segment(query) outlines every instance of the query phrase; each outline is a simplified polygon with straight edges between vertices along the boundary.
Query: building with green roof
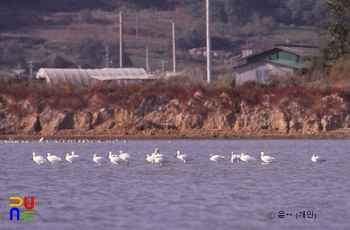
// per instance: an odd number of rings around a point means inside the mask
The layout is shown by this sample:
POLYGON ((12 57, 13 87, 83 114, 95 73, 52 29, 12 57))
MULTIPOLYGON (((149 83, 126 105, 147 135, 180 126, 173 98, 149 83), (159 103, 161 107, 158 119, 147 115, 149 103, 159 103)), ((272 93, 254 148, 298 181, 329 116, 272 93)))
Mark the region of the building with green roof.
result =
POLYGON ((275 46, 267 50, 239 59, 234 67, 236 74, 236 85, 241 85, 247 81, 255 81, 259 83, 266 84, 268 81, 270 76, 282 76, 288 73, 293 73, 294 75, 295 71, 301 71, 310 67, 308 62, 306 61, 306 57, 313 57, 318 56, 319 52, 319 47, 307 46, 285 45, 275 45, 275 46))

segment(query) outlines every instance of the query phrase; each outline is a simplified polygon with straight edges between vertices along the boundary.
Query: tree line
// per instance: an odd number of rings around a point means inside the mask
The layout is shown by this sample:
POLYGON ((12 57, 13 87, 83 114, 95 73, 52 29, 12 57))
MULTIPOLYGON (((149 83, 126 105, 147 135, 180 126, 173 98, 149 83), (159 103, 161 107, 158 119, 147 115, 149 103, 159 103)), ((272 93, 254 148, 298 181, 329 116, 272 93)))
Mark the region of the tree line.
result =
MULTIPOLYGON (((243 25, 258 18, 273 17, 278 23, 302 25, 313 25, 325 16, 322 7, 326 0, 243 0, 210 0, 211 12, 213 19, 224 23, 228 23, 238 25, 243 25)), ((122 7, 131 8, 138 10, 148 8, 152 8, 162 10, 172 10, 179 6, 188 8, 193 18, 196 18, 205 16, 205 0, 114 0, 33 0, 29 1, 17 0, 0 0, 0 5, 6 5, 5 12, 7 8, 12 12, 19 7, 25 7, 26 11, 41 12, 57 12, 80 11, 84 9, 104 9, 102 10, 114 9, 122 7)))
MULTIPOLYGON (((210 0, 210 8, 212 16, 214 19, 222 22, 240 26, 244 25, 259 18, 272 17, 279 23, 302 25, 313 25, 324 17, 323 5, 327 0, 263 0, 265 1, 257 0, 210 0)), ((192 1, 183 0, 179 1, 179 3, 183 5, 187 5, 191 13, 192 17, 201 17, 205 15, 205 0, 190 0, 192 1)))
MULTIPOLYGON (((315 65, 323 67, 328 66, 330 61, 349 58, 350 50, 350 0, 263 0, 210 0, 211 6, 212 21, 218 21, 231 25, 235 25, 240 28, 238 32, 242 35, 248 37, 254 35, 260 38, 269 34, 281 23, 286 24, 308 25, 317 26, 320 30, 320 36, 324 36, 325 40, 324 44, 321 48, 321 57, 317 60, 315 65)), ((45 9, 51 10, 54 5, 56 11, 88 8, 118 7, 126 4, 137 9, 146 8, 153 8, 169 10, 175 7, 184 6, 189 10, 193 18, 205 17, 205 0, 101 0, 31 0, 29 10, 36 8, 36 10, 45 9)), ((178 47, 186 49, 203 45, 205 41, 205 35, 199 31, 204 31, 204 24, 197 23, 185 29, 184 34, 178 41, 178 47)), ((72 49, 79 53, 80 62, 83 66, 89 63, 102 62, 102 52, 98 57, 100 60, 93 60, 96 55, 89 55, 90 50, 99 50, 103 52, 106 45, 99 41, 90 39, 82 42, 72 49)), ((0 49, 0 61, 7 64, 18 63, 20 59, 16 55, 21 47, 20 43, 25 42, 9 41, 2 41, 3 46, 0 49)), ((20 0, 12 0, 8 5, 8 9, 19 4, 30 4, 20 0)), ((44 42, 40 40, 32 39, 28 42, 32 45, 44 42)), ((0 6, 6 2, 5 0, 0 0, 0 6)), ((115 62, 117 61, 117 55, 111 59, 115 62)), ((116 44, 110 44, 111 48, 115 49, 116 44)), ((129 60, 125 60, 127 64, 129 60)))

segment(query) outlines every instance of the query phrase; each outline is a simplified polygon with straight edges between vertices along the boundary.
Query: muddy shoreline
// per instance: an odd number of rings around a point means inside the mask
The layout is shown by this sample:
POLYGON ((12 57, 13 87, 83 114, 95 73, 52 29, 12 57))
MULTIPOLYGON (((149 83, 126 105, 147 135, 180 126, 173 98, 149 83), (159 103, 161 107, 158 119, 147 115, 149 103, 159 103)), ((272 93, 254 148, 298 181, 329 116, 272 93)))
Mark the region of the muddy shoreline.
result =
POLYGON ((170 135, 56 135, 50 136, 28 135, 0 135, 0 140, 39 140, 42 136, 47 140, 55 140, 59 139, 68 140, 74 139, 79 140, 79 139, 100 140, 181 140, 182 139, 197 140, 195 139, 212 140, 216 139, 221 140, 230 140, 258 139, 275 140, 282 139, 280 140, 293 139, 335 139, 333 140, 342 139, 350 139, 350 133, 320 133, 318 134, 303 134, 299 135, 291 134, 277 134, 255 135, 249 135, 245 134, 241 135, 237 134, 226 135, 228 134, 220 135, 209 135, 205 136, 201 135, 186 134, 170 135))

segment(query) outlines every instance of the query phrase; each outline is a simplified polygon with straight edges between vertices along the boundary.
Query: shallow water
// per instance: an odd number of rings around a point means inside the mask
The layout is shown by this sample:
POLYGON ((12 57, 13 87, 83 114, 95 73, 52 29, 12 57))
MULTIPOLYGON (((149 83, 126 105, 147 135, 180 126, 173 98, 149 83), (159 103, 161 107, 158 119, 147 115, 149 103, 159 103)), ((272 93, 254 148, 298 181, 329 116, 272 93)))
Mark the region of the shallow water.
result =
POLYGON ((59 143, 53 141, 39 144, 36 140, 29 143, 0 143, 0 175, 1 229, 105 229, 268 229, 349 229, 350 206, 349 157, 350 140, 171 140, 131 140, 127 142, 59 143), (35 196, 34 221, 9 220, 9 196, 35 196), (64 158, 66 152, 74 151, 81 156, 79 163, 71 164, 65 161, 56 164, 46 163, 40 166, 31 160, 33 150, 39 155, 47 156, 47 152, 64 158), (230 151, 237 153, 244 152, 256 157, 262 151, 278 160, 274 164, 248 163, 230 164, 230 151), (130 164, 120 165, 113 165, 109 162, 99 165, 91 161, 94 153, 106 156, 109 150, 116 153, 120 150, 130 153, 132 157, 130 164), (166 166, 154 165, 145 161, 145 155, 152 152, 156 147, 171 160, 166 166), (195 159, 186 165, 174 157, 177 149, 189 154, 195 159), (211 153, 226 155, 226 161, 218 164, 208 161, 211 153), (316 164, 311 162, 312 153, 328 158, 324 164, 316 164), (296 218, 296 214, 303 211, 313 211, 317 218, 296 218), (279 218, 279 210, 292 215, 279 218), (271 211, 276 216, 272 220, 267 217, 271 211))

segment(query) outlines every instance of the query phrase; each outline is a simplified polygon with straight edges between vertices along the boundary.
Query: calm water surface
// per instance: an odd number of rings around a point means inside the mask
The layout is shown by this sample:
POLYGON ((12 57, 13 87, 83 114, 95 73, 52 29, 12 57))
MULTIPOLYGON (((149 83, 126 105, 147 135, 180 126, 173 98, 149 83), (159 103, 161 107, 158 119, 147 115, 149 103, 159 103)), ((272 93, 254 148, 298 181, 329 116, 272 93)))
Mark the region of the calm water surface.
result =
POLYGON ((1 206, 0 229, 167 229, 345 229, 349 229, 350 220, 350 191, 349 172, 350 140, 174 140, 170 142, 166 140, 132 140, 127 142, 59 143, 52 141, 45 143, 34 141, 27 143, 0 143, 0 200, 1 206), (35 221, 9 221, 9 196, 26 196, 35 196, 35 221), (37 165, 31 158, 33 150, 39 155, 56 154, 64 158, 66 152, 74 151, 81 156, 78 164, 71 164, 66 161, 60 163, 37 165), (261 151, 276 158, 277 162, 272 164, 250 163, 230 164, 230 151, 237 153, 245 152, 257 157, 261 151), (109 150, 115 153, 120 150, 130 153, 133 160, 127 165, 112 165, 109 161, 99 166, 92 161, 92 155, 96 153, 106 156, 109 150), (170 159, 170 163, 164 166, 150 164, 145 159, 145 155, 157 148, 170 159), (190 154, 195 159, 186 165, 174 157, 176 150, 190 154), (208 161, 211 153, 226 155, 227 161, 218 164, 208 161), (311 211, 317 215, 316 219, 302 218, 296 219, 296 214, 303 211, 311 211), (311 154, 318 154, 328 159, 324 164, 311 163, 311 154), (279 210, 292 215, 278 218, 279 210), (266 216, 272 211, 276 218, 271 220, 266 216))

